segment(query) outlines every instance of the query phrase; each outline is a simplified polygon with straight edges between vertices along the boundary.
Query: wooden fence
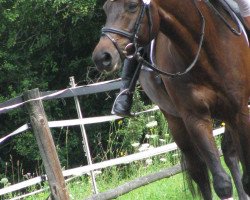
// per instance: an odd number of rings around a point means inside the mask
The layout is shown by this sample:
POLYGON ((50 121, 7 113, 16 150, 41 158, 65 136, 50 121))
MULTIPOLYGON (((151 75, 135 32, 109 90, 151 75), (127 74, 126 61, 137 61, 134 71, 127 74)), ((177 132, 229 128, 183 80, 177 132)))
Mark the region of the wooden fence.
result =
MULTIPOLYGON (((172 151, 178 149, 175 143, 170 144, 159 147, 143 152, 137 153, 119 158, 85 166, 67 170, 61 172, 60 164, 53 146, 53 141, 48 142, 44 141, 46 143, 50 143, 49 147, 44 146, 42 135, 47 134, 45 138, 50 137, 50 128, 80 125, 107 122, 122 118, 114 115, 98 117, 74 119, 58 121, 47 122, 45 114, 43 110, 41 100, 47 100, 61 98, 75 97, 79 95, 83 95, 119 89, 121 84, 120 80, 115 80, 113 81, 103 82, 98 84, 94 84, 86 86, 74 87, 59 91, 42 92, 34 96, 26 93, 22 96, 10 100, 0 104, 0 114, 24 105, 32 106, 28 108, 30 115, 34 133, 37 138, 38 146, 40 142, 40 150, 44 161, 48 166, 46 172, 49 182, 50 188, 52 192, 52 196, 56 199, 61 199, 65 200, 69 199, 67 189, 66 190, 64 179, 62 182, 62 176, 66 177, 73 176, 78 176, 95 170, 117 165, 129 163, 172 151), (53 172, 55 170, 60 171, 58 175, 53 172), (45 155, 47 151, 51 155, 45 155), (37 105, 33 106, 30 104, 39 104, 37 105), (54 166, 50 166, 52 162, 54 166), (56 163, 53 162, 57 159, 56 163), (39 112, 36 112, 38 108, 39 112)), ((0 196, 12 192, 34 185, 41 182, 43 178, 41 177, 36 177, 8 187, 6 188, 0 189, 0 196)), ((0 145, 6 140, 29 129, 28 124, 25 124, 13 132, 0 139, 0 145)), ((214 136, 224 133, 224 127, 214 130, 214 136)), ((161 173, 158 177, 168 177, 170 168, 161 173)), ((88 199, 99 199, 98 194, 88 199)), ((145 112, 149 112, 159 109, 157 107, 145 112)), ((110 193, 109 191, 106 195, 109 200, 110 193)), ((114 191, 110 191, 113 193, 113 199, 115 196, 114 191)), ((139 182, 143 184, 142 177, 139 182)), ((131 191, 131 187, 125 191, 131 191)), ((105 195, 101 195, 103 199, 105 195)), ((38 93, 37 89, 35 93, 38 93)), ((155 182, 155 179, 151 180, 155 182)), ((120 186, 124 189, 124 187, 120 186)), ((21 197, 17 197, 16 199, 21 197)))
MULTIPOLYGON (((58 91, 40 93, 38 89, 31 90, 26 92, 21 96, 17 97, 6 102, 0 104, 0 114, 7 112, 15 108, 20 107, 25 105, 27 109, 30 116, 31 127, 32 127, 39 149, 44 165, 51 192, 51 199, 60 200, 69 200, 69 194, 67 190, 66 185, 61 168, 59 160, 54 143, 50 130, 47 118, 43 107, 42 100, 61 98, 74 97, 78 114, 79 120, 82 120, 81 108, 79 102, 77 98, 78 95, 89 94, 93 93, 108 91, 114 89, 118 89, 120 86, 118 81, 105 82, 106 87, 101 87, 99 86, 105 83, 100 84, 93 84, 92 87, 87 86, 83 87, 79 90, 79 87, 76 87, 73 77, 70 77, 71 88, 58 91), (108 84, 112 82, 111 86, 108 84)), ((87 156, 88 164, 92 165, 92 160, 90 156, 90 151, 88 145, 87 137, 85 131, 83 123, 78 125, 80 125, 83 137, 84 150, 87 156)), ((93 187, 97 194, 97 189, 93 172, 91 171, 93 187)), ((1 139, 1 142, 20 132, 20 129, 19 132, 12 133, 1 139)), ((28 126, 24 126, 24 128, 29 128, 28 126)))

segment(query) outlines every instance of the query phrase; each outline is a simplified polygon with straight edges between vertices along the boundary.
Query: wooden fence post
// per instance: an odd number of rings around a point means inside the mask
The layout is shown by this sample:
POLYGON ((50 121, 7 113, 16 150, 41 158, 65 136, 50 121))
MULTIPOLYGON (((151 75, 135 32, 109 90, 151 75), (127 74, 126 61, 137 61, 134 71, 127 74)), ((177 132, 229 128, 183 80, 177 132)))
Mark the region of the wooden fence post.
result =
POLYGON ((30 116, 31 125, 33 129, 43 162, 48 179, 49 184, 51 191, 52 199, 59 200, 69 200, 69 194, 66 185, 65 180, 63 176, 59 159, 56 150, 52 136, 48 124, 47 117, 46 117, 42 102, 41 100, 31 100, 36 99, 40 97, 39 89, 34 89, 29 91, 28 91, 23 94, 24 101, 28 101, 26 105, 28 111, 30 116))

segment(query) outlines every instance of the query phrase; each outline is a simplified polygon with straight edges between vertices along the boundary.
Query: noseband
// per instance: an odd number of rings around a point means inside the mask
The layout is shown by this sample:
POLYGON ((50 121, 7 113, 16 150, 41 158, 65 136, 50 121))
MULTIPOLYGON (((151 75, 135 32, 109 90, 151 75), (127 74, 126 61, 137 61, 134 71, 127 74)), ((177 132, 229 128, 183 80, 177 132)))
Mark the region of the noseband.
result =
POLYGON ((101 34, 107 36, 112 42, 114 46, 115 46, 119 53, 122 58, 131 58, 135 56, 138 52, 138 41, 137 43, 138 38, 138 34, 140 30, 142 21, 145 14, 146 13, 148 18, 149 32, 149 42, 151 39, 151 32, 152 22, 150 10, 149 8, 150 4, 150 0, 143 0, 143 3, 140 9, 140 12, 134 26, 133 31, 132 33, 119 29, 107 27, 103 27, 101 31, 101 34), (122 51, 115 39, 111 37, 111 36, 109 33, 117 34, 125 37, 129 39, 131 43, 127 45, 129 45, 133 44, 135 50, 133 54, 128 56, 122 51))

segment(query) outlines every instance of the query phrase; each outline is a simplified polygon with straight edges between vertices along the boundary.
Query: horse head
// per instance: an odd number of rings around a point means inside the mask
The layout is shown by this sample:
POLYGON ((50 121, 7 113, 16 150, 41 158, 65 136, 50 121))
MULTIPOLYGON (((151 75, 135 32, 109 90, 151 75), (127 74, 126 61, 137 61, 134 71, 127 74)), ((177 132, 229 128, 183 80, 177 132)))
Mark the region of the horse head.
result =
POLYGON ((159 30, 159 16, 157 11, 157 7, 154 3, 149 0, 107 0, 103 7, 107 17, 105 26, 102 30, 102 35, 99 42, 95 48, 92 57, 94 62, 96 66, 99 71, 104 71, 111 72, 119 68, 124 58, 131 57, 137 53, 139 47, 145 46, 147 44, 156 36, 159 30))

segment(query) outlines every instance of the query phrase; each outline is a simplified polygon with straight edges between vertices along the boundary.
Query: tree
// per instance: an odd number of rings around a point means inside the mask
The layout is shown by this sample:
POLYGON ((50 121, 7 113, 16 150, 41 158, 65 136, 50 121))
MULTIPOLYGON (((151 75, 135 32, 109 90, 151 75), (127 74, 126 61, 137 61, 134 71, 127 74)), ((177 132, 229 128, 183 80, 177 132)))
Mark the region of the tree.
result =
MULTIPOLYGON (((23 91, 37 87, 42 91, 59 89, 67 87, 69 81, 68 77, 74 75, 76 80, 84 84, 94 80, 100 76, 94 68, 91 59, 91 55, 94 47, 100 36, 100 28, 105 19, 101 11, 102 1, 90 0, 32 0, 28 1, 22 0, 0 0, 0 102, 2 102, 23 93, 23 91)), ((26 167, 32 168, 39 158, 31 132, 28 132, 23 135, 9 141, 4 146, 0 146, 0 168, 5 167, 5 162, 9 162, 9 155, 12 154, 12 160, 20 161, 25 160, 29 161, 26 167)), ((0 116, 0 137, 21 125, 28 122, 28 117, 25 111, 18 109, 0 116)), ((45 103, 46 112, 50 119, 72 118, 76 116, 73 103, 66 106, 61 101, 45 103)), ((81 148, 78 152, 71 150, 77 145, 81 144, 81 139, 77 140, 77 136, 72 136, 67 147, 68 154, 74 154, 73 159, 73 165, 79 162, 83 162, 78 160, 82 153, 81 148)), ((66 135, 64 131, 64 134, 54 134, 55 140, 59 143, 58 147, 62 160, 66 160, 65 139, 66 135)), ((92 106, 86 106, 85 114, 93 112, 92 106)), ((92 98, 98 99, 94 97, 90 97, 83 104, 92 104, 92 98)), ((97 109, 106 109, 101 107, 97 109)), ((94 111, 101 113, 101 111, 94 111)))

